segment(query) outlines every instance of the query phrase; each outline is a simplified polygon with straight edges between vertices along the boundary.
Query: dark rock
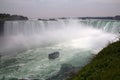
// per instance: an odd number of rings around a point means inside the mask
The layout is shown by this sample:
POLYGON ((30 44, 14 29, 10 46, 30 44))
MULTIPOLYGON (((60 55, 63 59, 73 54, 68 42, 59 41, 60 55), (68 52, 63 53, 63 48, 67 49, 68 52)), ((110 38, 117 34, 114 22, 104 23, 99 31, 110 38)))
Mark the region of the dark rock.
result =
POLYGON ((54 53, 50 53, 48 56, 49 59, 55 59, 59 57, 60 53, 58 52, 52 52, 54 53))
POLYGON ((62 64, 60 71, 60 73, 66 72, 66 73, 70 71, 74 71, 75 67, 70 64, 62 64))
POLYGON ((63 17, 58 19, 63 19, 64 20, 65 19, 69 19, 67 17, 63 17))
POLYGON ((118 15, 113 18, 116 20, 120 20, 120 15, 118 15))
POLYGON ((59 72, 55 75, 54 75, 51 77, 45 80, 64 80, 69 78, 77 73, 79 69, 78 67, 75 67, 70 64, 62 64, 62 65, 59 72))
POLYGON ((50 18, 49 21, 58 21, 56 19, 52 18, 50 18))
POLYGON ((4 32, 4 21, 0 21, 0 36, 2 36, 4 32))
POLYGON ((37 19, 40 21, 48 21, 48 19, 39 19, 41 18, 37 19))

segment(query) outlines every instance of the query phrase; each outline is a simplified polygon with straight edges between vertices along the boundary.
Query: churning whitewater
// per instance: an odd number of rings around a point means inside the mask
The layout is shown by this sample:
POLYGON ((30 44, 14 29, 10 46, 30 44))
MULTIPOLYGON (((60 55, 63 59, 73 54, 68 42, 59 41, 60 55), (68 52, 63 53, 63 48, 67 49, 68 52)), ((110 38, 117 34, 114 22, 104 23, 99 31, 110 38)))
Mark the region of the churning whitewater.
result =
MULTIPOLYGON (((92 57, 96 54, 110 42, 117 40, 117 36, 120 30, 120 23, 119 21, 107 20, 92 20, 88 19, 84 20, 78 19, 57 19, 53 21, 51 20, 44 21, 40 20, 40 21, 35 20, 23 21, 6 21, 4 24, 4 32, 3 36, 0 37, 1 41, 0 50, 2 57, 1 56, 0 78, 6 77, 6 79, 12 78, 27 79, 36 79, 45 80, 59 73, 63 64, 69 64, 75 67, 81 67, 88 63, 92 57), (60 52, 60 56, 59 57, 53 60, 49 60, 48 55, 49 54, 56 51, 60 52)), ((61 80, 65 78, 64 76, 60 77, 53 77, 57 79, 54 80, 61 80)), ((62 73, 58 75, 61 75, 65 72, 62 73)))

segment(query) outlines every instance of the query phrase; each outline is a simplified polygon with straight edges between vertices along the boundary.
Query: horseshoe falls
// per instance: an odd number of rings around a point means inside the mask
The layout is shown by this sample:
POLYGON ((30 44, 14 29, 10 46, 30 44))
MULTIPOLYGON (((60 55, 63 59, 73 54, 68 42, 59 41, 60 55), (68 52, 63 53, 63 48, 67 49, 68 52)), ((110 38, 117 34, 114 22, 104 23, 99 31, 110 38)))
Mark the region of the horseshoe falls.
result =
MULTIPOLYGON (((58 74, 59 73, 59 75, 62 75, 66 72, 60 73, 59 72, 61 71, 61 67, 65 64, 69 64, 79 69, 89 62, 99 51, 110 43, 116 41, 119 35, 120 29, 120 21, 115 20, 111 20, 87 19, 83 20, 79 19, 57 19, 55 20, 46 20, 48 21, 41 20, 37 20, 17 21, 5 21, 3 27, 2 35, 0 37, 0 55, 1 53, 0 62, 0 79, 4 78, 8 80, 12 78, 25 79, 32 80, 37 79, 42 80, 46 80, 53 76, 58 74), (60 55, 58 58, 51 60, 47 56, 51 53, 56 52, 56 51, 60 53, 60 55)), ((56 77, 51 80, 63 80, 65 79, 64 75, 63 77, 56 77)))

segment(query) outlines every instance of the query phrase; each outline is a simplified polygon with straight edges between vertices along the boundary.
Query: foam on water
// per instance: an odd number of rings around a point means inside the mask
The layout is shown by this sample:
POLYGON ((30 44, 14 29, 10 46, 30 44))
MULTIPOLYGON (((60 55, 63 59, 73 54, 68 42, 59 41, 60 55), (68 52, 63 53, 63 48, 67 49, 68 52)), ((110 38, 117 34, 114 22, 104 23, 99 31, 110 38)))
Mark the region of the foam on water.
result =
MULTIPOLYGON (((41 21, 9 21, 5 23, 4 46, 0 49, 2 51, 7 58, 6 57, 2 58, 2 63, 1 61, 2 66, 0 69, 0 77, 6 76, 7 77, 27 78, 31 79, 35 79, 37 78, 41 80, 44 80, 56 74, 60 69, 61 65, 65 63, 70 64, 77 67, 81 67, 88 63, 88 61, 94 56, 92 55, 97 53, 110 42, 112 42, 116 40, 117 35, 111 31, 110 30, 108 26, 104 28, 103 29, 104 26, 100 28, 95 28, 95 26, 90 25, 90 26, 83 24, 83 21, 81 24, 81 20, 68 20, 48 21, 47 22, 41 21), (59 51, 60 53, 60 57, 54 60, 49 60, 48 58, 48 54, 53 52, 55 51, 59 51), (105 31, 107 27, 109 31, 105 31), (12 61, 12 63, 8 62, 12 61), (12 57, 10 56, 13 55, 12 57)), ((100 25, 101 22, 97 23, 100 25)))

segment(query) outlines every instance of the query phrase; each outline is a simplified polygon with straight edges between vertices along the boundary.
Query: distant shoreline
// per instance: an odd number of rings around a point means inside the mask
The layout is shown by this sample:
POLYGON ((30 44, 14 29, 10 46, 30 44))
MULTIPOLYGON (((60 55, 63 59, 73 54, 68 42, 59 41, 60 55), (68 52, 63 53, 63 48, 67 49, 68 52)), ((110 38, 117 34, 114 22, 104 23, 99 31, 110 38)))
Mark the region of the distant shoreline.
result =
POLYGON ((4 21, 8 20, 12 21, 10 20, 28 20, 28 18, 24 16, 18 15, 13 15, 2 13, 4 14, 0 13, 0 21, 4 21))
MULTIPOLYGON (((29 18, 25 16, 19 15, 15 15, 17 14, 13 15, 5 13, 0 13, 0 21, 8 21, 21 20, 29 20, 29 18)), ((76 19, 83 19, 81 20, 90 19, 99 19, 112 20, 120 20, 120 15, 117 15, 113 17, 73 17, 76 19)), ((58 18, 49 18, 47 19, 43 18, 39 18, 36 20, 47 21, 56 21, 58 19, 68 19, 71 17, 60 17, 58 18)))

